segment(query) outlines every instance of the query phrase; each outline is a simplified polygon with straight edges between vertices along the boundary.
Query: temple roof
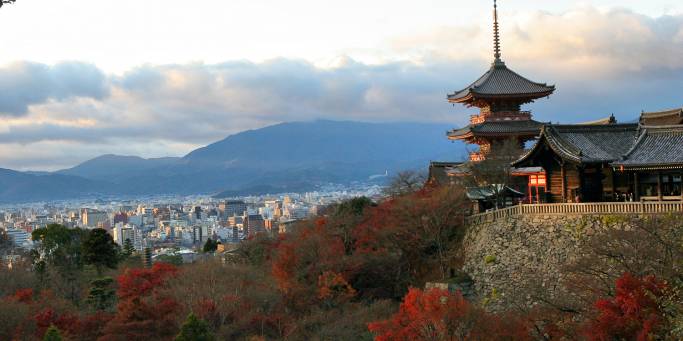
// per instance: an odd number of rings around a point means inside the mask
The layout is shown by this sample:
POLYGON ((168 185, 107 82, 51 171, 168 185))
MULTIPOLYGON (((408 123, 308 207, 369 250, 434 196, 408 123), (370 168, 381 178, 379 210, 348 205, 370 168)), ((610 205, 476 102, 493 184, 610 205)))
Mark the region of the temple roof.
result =
POLYGON ((683 124, 683 108, 669 110, 656 112, 642 112, 640 119, 640 123, 644 125, 651 126, 676 125, 683 124))
POLYGON ((467 174, 469 171, 466 164, 462 162, 431 162, 429 169, 429 177, 428 181, 435 185, 449 185, 454 183, 455 181, 454 177, 458 177, 467 174))
POLYGON ((461 103, 482 98, 506 98, 527 100, 531 100, 548 96, 554 92, 556 86, 549 86, 545 84, 533 82, 509 69, 503 61, 496 61, 486 73, 476 81, 464 89, 449 95, 448 100, 453 103, 461 103))
POLYGON ((638 135, 638 124, 581 125, 551 125, 543 126, 540 139, 532 149, 517 161, 512 164, 516 167, 533 165, 533 157, 539 153, 546 145, 563 159, 579 163, 604 163, 618 160, 629 151, 635 142, 638 135))
POLYGON ((449 139, 462 139, 475 136, 492 136, 496 137, 501 136, 537 135, 538 135, 544 124, 533 120, 521 120, 519 121, 486 121, 482 123, 474 125, 469 125, 463 128, 456 129, 448 133, 449 139))
POLYGON ((521 198, 525 196, 525 194, 518 191, 507 186, 501 185, 489 185, 491 186, 477 187, 470 187, 466 188, 466 196, 471 200, 477 200, 477 201, 494 199, 497 195, 501 195, 505 197, 516 197, 521 198))
POLYGON ((624 155, 620 160, 613 163, 613 166, 635 169, 656 168, 683 168, 683 125, 676 125, 674 126, 645 126, 641 127, 640 135, 635 143, 624 155))

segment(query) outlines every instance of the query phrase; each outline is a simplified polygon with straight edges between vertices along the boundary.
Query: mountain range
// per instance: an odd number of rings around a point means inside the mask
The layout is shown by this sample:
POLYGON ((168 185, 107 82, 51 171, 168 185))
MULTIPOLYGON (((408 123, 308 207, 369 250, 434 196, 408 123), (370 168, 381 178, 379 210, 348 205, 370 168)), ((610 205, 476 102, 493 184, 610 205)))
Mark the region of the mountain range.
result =
POLYGON ((357 181, 368 181, 374 175, 387 173, 392 174, 405 169, 426 169, 430 160, 461 160, 466 153, 462 144, 452 144, 445 138, 445 132, 452 127, 442 124, 406 123, 368 123, 319 120, 321 121, 284 123, 232 135, 220 141, 195 150, 184 156, 146 159, 134 156, 105 155, 89 160, 71 168, 53 172, 22 172, 0 169, 0 202, 41 201, 111 195, 174 194, 213 194, 221 192, 237 194, 308 191, 326 183, 342 184, 357 181))

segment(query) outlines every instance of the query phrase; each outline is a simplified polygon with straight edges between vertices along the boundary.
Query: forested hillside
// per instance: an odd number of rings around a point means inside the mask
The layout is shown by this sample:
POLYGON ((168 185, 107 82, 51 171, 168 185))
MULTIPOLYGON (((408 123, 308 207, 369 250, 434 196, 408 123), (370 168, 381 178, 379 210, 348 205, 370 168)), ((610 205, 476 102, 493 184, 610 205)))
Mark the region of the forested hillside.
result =
MULTIPOLYGON (((462 296, 460 292, 425 288, 426 282, 441 282, 457 286, 469 280, 460 270, 464 258, 462 242, 467 230, 463 217, 468 207, 461 190, 449 187, 398 195, 376 204, 362 197, 330 207, 317 218, 302 222, 280 235, 261 234, 244 241, 234 253, 206 253, 202 262, 180 265, 173 256, 144 269, 139 256, 128 248, 118 249, 104 230, 81 231, 54 225, 34 231, 34 238, 42 242, 28 262, 0 269, 0 340, 40 340, 46 335, 71 340, 502 340, 680 340, 683 306, 680 298, 683 223, 679 216, 652 218, 635 227, 599 237, 576 264, 562 271, 573 285, 566 288, 575 305, 558 305, 549 300, 529 307, 510 305, 503 308, 490 303, 497 299, 495 291, 485 297, 462 296), (603 271, 606 263, 613 272, 603 271)), ((543 296, 541 288, 529 295, 543 296)))

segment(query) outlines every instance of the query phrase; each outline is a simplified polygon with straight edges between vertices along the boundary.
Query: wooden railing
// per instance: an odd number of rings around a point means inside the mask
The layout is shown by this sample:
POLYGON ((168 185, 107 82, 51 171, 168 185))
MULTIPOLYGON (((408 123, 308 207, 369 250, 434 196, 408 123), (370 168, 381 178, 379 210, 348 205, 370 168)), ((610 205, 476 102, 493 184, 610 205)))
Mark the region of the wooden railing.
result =
POLYGON ((676 202, 630 202, 598 203, 532 204, 517 205, 512 207, 469 216, 467 219, 468 223, 474 224, 494 221, 517 215, 589 215, 612 214, 659 214, 675 212, 683 212, 683 201, 676 202))

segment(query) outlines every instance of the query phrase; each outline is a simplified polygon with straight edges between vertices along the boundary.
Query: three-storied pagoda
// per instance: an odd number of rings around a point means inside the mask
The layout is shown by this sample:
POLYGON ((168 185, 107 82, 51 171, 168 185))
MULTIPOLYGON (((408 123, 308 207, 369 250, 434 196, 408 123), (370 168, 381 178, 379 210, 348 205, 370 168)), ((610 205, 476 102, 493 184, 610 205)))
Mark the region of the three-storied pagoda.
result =
POLYGON ((543 124, 533 120, 531 112, 521 110, 521 106, 532 102, 537 99, 551 95, 555 90, 554 86, 533 82, 509 69, 501 58, 500 37, 496 1, 494 0, 494 60, 489 70, 480 78, 463 90, 448 95, 448 102, 453 103, 460 103, 470 107, 480 107, 480 113, 471 117, 468 127, 452 130, 448 135, 449 140, 463 140, 470 144, 479 144, 479 151, 470 154, 470 161, 482 161, 490 150, 493 143, 514 138, 522 144, 537 137, 543 124))

